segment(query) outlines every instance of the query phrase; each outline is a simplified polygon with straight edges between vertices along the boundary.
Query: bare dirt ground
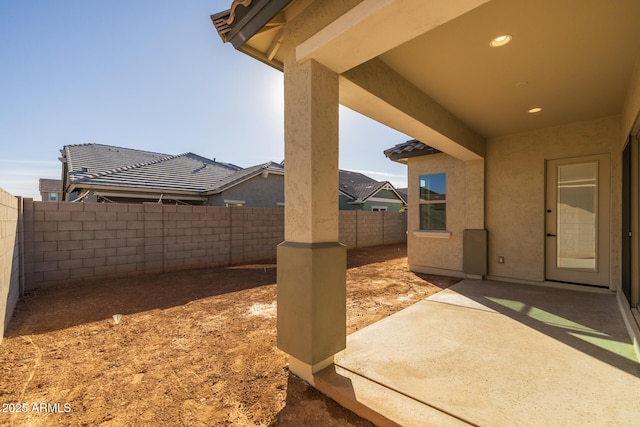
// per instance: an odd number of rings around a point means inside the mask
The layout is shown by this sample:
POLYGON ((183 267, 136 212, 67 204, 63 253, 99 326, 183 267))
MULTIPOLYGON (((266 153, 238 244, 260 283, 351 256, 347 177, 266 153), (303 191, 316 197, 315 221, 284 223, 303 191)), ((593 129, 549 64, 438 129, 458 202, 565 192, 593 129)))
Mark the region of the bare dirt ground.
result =
MULTIPOLYGON (((276 348, 276 264, 266 263, 234 267, 186 271, 166 274, 72 284, 62 287, 40 289, 28 295, 19 304, 6 337, 0 347, 0 425, 31 426, 182 426, 230 425, 235 426, 370 426, 368 422, 346 410, 288 372, 286 355, 276 348), (122 315, 117 324, 113 315, 122 315)), ((414 274, 408 271, 405 245, 394 245, 350 251, 348 257, 347 288, 348 334, 364 327, 455 283, 455 279, 414 274)))

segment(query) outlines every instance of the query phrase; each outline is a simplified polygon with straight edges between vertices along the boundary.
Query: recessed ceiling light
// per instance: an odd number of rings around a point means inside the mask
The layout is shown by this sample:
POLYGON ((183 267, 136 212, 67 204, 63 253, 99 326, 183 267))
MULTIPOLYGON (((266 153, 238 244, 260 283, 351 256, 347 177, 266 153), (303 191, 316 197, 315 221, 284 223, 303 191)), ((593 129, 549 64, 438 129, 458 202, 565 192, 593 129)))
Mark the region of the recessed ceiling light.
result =
POLYGON ((507 34, 496 37, 490 41, 490 46, 493 47, 499 47, 503 46, 507 44, 512 40, 512 36, 508 34, 507 34))
POLYGON ((540 107, 535 107, 528 110, 528 112, 532 114, 534 114, 542 111, 542 108, 540 107))

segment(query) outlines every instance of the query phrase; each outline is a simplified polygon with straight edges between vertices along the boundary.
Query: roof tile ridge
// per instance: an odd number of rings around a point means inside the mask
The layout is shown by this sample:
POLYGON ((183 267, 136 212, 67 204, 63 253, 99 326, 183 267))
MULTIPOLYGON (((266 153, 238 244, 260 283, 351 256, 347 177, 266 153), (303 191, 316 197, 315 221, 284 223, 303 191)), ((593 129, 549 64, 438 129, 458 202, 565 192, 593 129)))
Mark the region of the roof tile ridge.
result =
POLYGON ((141 153, 163 156, 170 156, 168 155, 169 154, 152 151, 144 150, 133 148, 123 147, 111 145, 101 144, 91 143, 85 145, 94 145, 104 147, 110 149, 124 150, 141 153))
MULTIPOLYGON (((232 173, 212 184, 207 191, 219 191, 232 185, 242 179, 252 175, 256 175, 263 172, 265 170, 270 168, 273 164, 280 165, 272 161, 269 161, 264 163, 233 171, 232 173)), ((279 171, 283 168, 278 168, 279 171)))
MULTIPOLYGON (((182 153, 178 156, 188 156, 194 158, 199 161, 204 162, 202 163, 206 162, 209 164, 228 168, 229 169, 234 169, 235 172, 236 170, 236 169, 229 166, 231 165, 223 162, 219 162, 214 159, 211 159, 192 152, 184 152, 186 153, 182 153)), ((237 170, 244 170, 241 168, 237 170)))
POLYGON ((105 171, 93 173, 88 174, 85 178, 80 179, 78 183, 87 179, 93 179, 110 175, 117 173, 139 168, 155 164, 166 161, 179 156, 180 155, 165 155, 164 157, 152 160, 148 162, 141 162, 129 165, 113 168, 105 171))
POLYGON ((363 188, 362 187, 371 185, 375 183, 376 184, 371 191, 370 191, 364 196, 362 200, 366 200, 381 189, 387 182, 385 181, 382 182, 373 180, 372 182, 358 184, 355 186, 363 188))

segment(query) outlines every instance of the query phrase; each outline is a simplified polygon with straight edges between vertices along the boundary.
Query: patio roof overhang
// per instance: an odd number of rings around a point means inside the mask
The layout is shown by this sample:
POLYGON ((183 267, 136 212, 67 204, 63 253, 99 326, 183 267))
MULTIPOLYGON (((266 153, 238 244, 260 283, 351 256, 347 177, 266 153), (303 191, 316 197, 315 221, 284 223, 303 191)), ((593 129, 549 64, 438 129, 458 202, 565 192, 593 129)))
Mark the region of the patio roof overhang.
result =
POLYGON ((229 10, 222 11, 211 16, 211 19, 223 42, 230 42, 235 48, 256 59, 282 71, 283 63, 273 58, 280 46, 277 38, 267 51, 254 48, 247 42, 258 33, 270 30, 276 30, 281 35, 285 21, 282 12, 293 0, 234 0, 229 10))
POLYGON ((427 2, 420 0, 374 0, 341 2, 340 7, 330 7, 331 1, 323 5, 325 17, 313 18, 314 0, 276 1, 267 11, 262 2, 244 0, 231 5, 238 11, 248 8, 241 20, 232 22, 226 30, 217 28, 223 40, 231 41, 236 48, 278 69, 283 70, 282 45, 287 43, 285 28, 298 17, 311 21, 323 20, 316 28, 310 23, 307 38, 294 48, 297 62, 313 59, 340 75, 340 103, 462 160, 472 160, 484 157, 485 139, 494 137, 584 120, 622 114, 625 122, 636 123, 637 115, 627 88, 640 50, 640 30, 632 17, 640 15, 640 4, 636 2, 610 2, 567 0, 560 5, 552 0, 513 3, 507 0, 467 0, 427 2), (489 41, 500 34, 512 34, 513 42, 501 48, 490 48, 489 41), (536 105, 544 109, 539 115, 527 111, 536 105), (254 23, 265 23, 258 30, 254 23))

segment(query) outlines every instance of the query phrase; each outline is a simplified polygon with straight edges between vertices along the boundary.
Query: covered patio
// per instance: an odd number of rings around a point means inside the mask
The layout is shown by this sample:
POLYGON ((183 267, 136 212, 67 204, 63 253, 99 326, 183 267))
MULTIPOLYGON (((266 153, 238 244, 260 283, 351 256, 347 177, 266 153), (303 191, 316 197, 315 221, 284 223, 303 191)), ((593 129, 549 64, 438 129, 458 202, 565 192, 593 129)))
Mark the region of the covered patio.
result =
POLYGON ((640 16, 640 2, 475 0, 235 0, 228 9, 210 17, 221 39, 244 53, 284 72, 285 240, 278 248, 278 347, 288 354, 290 371, 376 423, 506 425, 638 424, 640 419, 637 347, 640 340, 640 260, 640 28, 632 17, 640 16), (429 153, 399 153, 408 166, 408 260, 411 271, 464 278, 461 284, 347 338, 345 327, 345 253, 339 239, 337 179, 339 151, 339 104, 426 143, 429 153))
POLYGON ((346 349, 336 355, 334 365, 318 373, 314 378, 316 387, 346 407, 379 425, 436 426, 475 425, 489 426, 558 425, 613 425, 622 426, 637 425, 640 414, 640 367, 614 292, 552 288, 491 281, 465 280, 406 309, 349 336, 346 349))

